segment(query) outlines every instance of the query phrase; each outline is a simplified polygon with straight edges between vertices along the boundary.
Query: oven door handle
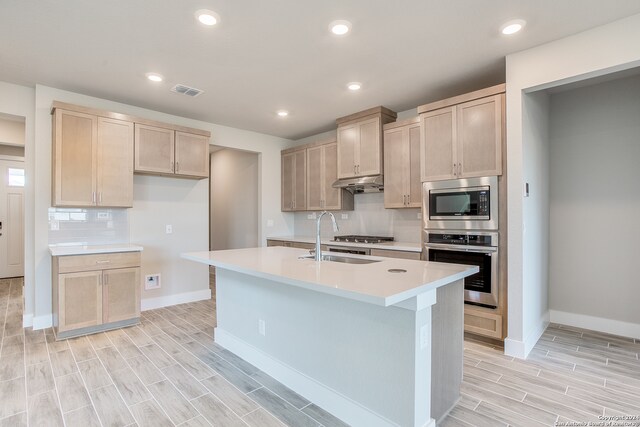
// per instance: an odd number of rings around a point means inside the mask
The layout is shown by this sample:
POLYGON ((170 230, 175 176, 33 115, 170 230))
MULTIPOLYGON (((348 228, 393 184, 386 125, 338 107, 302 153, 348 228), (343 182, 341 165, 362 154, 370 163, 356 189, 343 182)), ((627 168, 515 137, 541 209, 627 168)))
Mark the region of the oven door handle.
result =
POLYGON ((494 247, 485 247, 481 248, 474 247, 456 246, 433 244, 425 244, 426 249, 438 249, 442 250, 463 252, 480 253, 492 254, 497 253, 498 249, 494 247))

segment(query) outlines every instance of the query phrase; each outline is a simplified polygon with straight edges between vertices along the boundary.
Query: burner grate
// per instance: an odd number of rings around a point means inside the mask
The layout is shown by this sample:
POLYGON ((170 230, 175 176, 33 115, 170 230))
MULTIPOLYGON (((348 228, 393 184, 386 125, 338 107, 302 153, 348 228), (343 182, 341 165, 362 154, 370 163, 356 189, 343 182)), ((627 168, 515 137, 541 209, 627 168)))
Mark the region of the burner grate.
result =
POLYGON ((367 243, 377 243, 390 242, 394 240, 394 237, 380 236, 356 235, 344 235, 340 236, 335 236, 333 241, 340 242, 344 242, 367 243))

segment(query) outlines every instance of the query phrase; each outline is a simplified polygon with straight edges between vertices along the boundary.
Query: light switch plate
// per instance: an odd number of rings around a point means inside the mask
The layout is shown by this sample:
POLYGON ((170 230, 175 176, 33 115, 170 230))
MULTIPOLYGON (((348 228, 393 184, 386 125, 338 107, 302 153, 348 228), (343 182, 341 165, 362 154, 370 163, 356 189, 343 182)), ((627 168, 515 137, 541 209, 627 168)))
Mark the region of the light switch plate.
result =
POLYGON ((274 221, 272 219, 268 219, 267 222, 267 227, 273 227, 274 225, 274 221))
POLYGON ((166 225, 165 228, 166 234, 172 234, 172 225, 166 225))
POLYGON ((341 215, 341 219, 346 220, 348 219, 348 214, 346 213, 342 213, 341 215))

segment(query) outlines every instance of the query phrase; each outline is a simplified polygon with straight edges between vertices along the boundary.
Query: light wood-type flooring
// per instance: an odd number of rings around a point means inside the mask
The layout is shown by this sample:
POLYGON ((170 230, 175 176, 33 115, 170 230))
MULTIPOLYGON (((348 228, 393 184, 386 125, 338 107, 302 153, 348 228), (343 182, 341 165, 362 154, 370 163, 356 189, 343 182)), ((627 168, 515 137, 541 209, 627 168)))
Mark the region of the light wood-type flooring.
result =
MULTIPOLYGON (((345 426, 339 420, 215 343, 212 338, 215 321, 215 299, 143 312, 141 325, 99 334, 56 342, 50 329, 37 331, 22 328, 22 279, 0 280, 0 326, 3 333, 0 351, 0 426, 190 426, 345 426)), ((465 343, 464 378, 461 400, 441 426, 538 426, 573 421, 597 421, 599 416, 640 415, 640 341, 555 325, 551 325, 526 361, 504 356, 501 349, 468 339, 465 343)))

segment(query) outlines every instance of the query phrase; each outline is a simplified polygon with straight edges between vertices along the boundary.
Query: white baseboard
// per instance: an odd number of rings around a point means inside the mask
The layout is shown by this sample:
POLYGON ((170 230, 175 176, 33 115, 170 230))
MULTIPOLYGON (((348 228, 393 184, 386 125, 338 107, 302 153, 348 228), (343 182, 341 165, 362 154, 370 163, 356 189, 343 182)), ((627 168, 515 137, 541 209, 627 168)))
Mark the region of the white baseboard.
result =
POLYGON ((23 328, 32 327, 33 325, 33 314, 23 314, 23 328))
POLYGON ((554 310, 550 310, 550 319, 552 323, 556 323, 564 325, 577 327, 610 334, 640 339, 640 324, 621 321, 580 314, 566 312, 554 310))
POLYGON ((32 322, 33 330, 36 330, 45 329, 53 326, 52 318, 52 314, 47 314, 49 315, 38 316, 34 316, 32 322))
POLYGON ((141 311, 143 311, 175 305, 203 300, 211 299, 211 290, 208 288, 204 290, 183 293, 143 299, 141 301, 141 311))
POLYGON ((506 355, 516 357, 520 359, 526 359, 528 355, 548 326, 550 321, 550 313, 548 310, 538 321, 534 328, 531 329, 523 341, 515 340, 508 338, 505 339, 504 344, 504 352, 506 355))
MULTIPOLYGON (((336 391, 329 387, 285 364, 222 329, 218 327, 215 330, 215 341, 224 347, 265 372, 280 382, 349 424, 355 426, 385 427, 398 425, 336 391)), ((435 421, 431 418, 425 425, 425 427, 435 426, 435 421)))

